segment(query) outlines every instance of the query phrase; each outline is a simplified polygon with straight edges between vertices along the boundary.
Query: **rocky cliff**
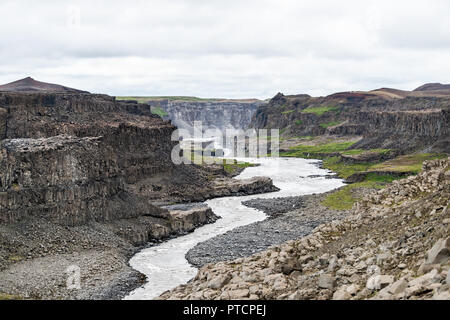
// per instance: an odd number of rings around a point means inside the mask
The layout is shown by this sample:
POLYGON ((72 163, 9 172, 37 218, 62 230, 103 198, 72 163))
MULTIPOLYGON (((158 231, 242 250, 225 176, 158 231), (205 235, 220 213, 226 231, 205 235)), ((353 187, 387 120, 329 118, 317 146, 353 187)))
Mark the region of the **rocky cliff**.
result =
POLYGON ((435 96, 434 91, 424 91, 424 96, 407 95, 403 96, 389 96, 390 91, 385 88, 370 92, 347 92, 334 94, 329 96, 316 98, 306 95, 286 96, 280 93, 270 100, 269 104, 260 106, 254 116, 250 125, 257 128, 279 128, 284 137, 313 136, 322 135, 351 136, 363 136, 362 140, 355 144, 352 148, 384 148, 397 149, 402 152, 406 152, 426 149, 443 152, 449 152, 448 135, 448 125, 450 118, 450 98, 443 96, 435 96))
POLYGON ((154 107, 159 107, 168 114, 164 118, 170 119, 174 125, 180 128, 191 130, 195 121, 201 121, 203 126, 203 131, 210 129, 216 129, 221 130, 224 134, 226 129, 246 129, 250 124, 252 117, 256 110, 263 102, 258 100, 222 100, 217 101, 213 100, 209 101, 189 101, 155 100, 148 103, 154 107))

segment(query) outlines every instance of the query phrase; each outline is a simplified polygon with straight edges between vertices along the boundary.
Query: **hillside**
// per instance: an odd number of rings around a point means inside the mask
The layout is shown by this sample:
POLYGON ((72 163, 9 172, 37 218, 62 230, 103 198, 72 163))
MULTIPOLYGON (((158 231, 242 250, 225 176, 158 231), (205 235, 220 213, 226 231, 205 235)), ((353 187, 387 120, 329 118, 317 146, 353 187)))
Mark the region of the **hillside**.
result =
POLYGON ((86 91, 84 91, 67 87, 65 86, 54 84, 37 81, 30 77, 28 77, 23 79, 12 82, 4 85, 0 85, 0 91, 19 92, 52 92, 57 93, 55 92, 62 93, 89 93, 86 91))

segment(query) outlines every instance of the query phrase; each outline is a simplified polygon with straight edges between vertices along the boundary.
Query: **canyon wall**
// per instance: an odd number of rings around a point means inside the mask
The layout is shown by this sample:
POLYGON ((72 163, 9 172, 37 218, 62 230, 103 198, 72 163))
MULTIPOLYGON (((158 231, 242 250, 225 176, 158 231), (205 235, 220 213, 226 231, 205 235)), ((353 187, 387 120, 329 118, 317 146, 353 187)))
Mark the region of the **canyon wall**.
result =
POLYGON ((256 100, 245 100, 203 101, 186 101, 157 100, 148 102, 152 107, 158 107, 165 111, 167 114, 164 118, 170 119, 174 125, 180 128, 191 130, 195 121, 201 121, 203 126, 202 131, 209 129, 217 129, 223 132, 227 129, 246 129, 250 124, 253 116, 257 109, 263 102, 256 100))
MULTIPOLYGON (((202 201, 210 197, 219 196, 228 188, 229 181, 222 181, 219 186, 210 182, 216 177, 224 175, 223 168, 210 168, 194 165, 175 165, 171 160, 171 152, 177 142, 171 140, 171 136, 176 127, 152 113, 148 105, 131 102, 120 102, 109 96, 84 93, 25 93, 5 92, 0 94, 0 133, 2 138, 0 153, 0 222, 17 222, 31 217, 44 219, 68 226, 84 224, 92 221, 101 222, 141 216, 149 216, 168 219, 168 210, 159 208, 160 203, 202 201)), ((255 187, 247 191, 257 193, 262 191, 255 187)), ((260 188, 273 187, 271 181, 260 188)))
POLYGON ((450 99, 446 97, 407 97, 400 99, 386 99, 375 94, 361 93, 341 93, 324 97, 314 98, 307 95, 285 96, 279 92, 268 104, 260 106, 253 117, 250 126, 257 128, 279 128, 284 137, 314 136, 318 135, 359 136, 364 138, 352 147, 357 148, 390 148, 408 151, 427 149, 438 151, 449 152, 448 139, 448 126, 450 115, 450 99))

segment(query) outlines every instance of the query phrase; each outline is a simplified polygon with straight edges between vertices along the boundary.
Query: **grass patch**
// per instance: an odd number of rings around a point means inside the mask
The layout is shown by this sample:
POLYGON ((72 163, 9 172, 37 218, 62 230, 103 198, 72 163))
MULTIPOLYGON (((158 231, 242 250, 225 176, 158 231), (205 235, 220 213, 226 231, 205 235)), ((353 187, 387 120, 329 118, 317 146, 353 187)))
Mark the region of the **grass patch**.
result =
POLYGON ((323 166, 328 169, 338 174, 339 177, 343 178, 347 178, 356 173, 360 172, 364 172, 373 166, 373 163, 347 163, 340 161, 340 157, 336 156, 337 157, 328 157, 323 160, 323 166))
POLYGON ((302 125, 303 122, 300 120, 296 120, 295 123, 295 125, 302 125))
POLYGON ((368 152, 372 153, 385 154, 390 152, 392 150, 390 149, 372 149, 368 150, 358 149, 352 149, 354 150, 349 150, 341 152, 341 154, 346 155, 357 155, 368 152))
POLYGON ((341 188, 335 192, 327 196, 322 202, 323 205, 331 209, 340 210, 348 210, 352 208, 353 204, 361 199, 361 196, 359 196, 355 193, 353 191, 358 188, 382 189, 388 184, 395 180, 399 179, 401 178, 390 175, 381 175, 375 173, 371 174, 368 174, 363 182, 355 183, 345 186, 341 188))
POLYGON ((156 100, 183 101, 219 101, 224 99, 214 98, 202 98, 190 96, 118 96, 117 95, 116 100, 133 100, 137 101, 141 103, 146 103, 151 100, 156 100))
POLYGON ((422 169, 422 163, 427 160, 441 159, 447 157, 447 154, 427 153, 422 153, 418 154, 415 154, 400 156, 396 158, 373 166, 370 170, 379 171, 404 172, 419 173, 422 169))
POLYGON ((320 127, 327 129, 326 128, 335 126, 340 124, 342 122, 336 121, 332 122, 326 123, 322 123, 321 122, 320 127))
POLYGON ((296 110, 286 110, 288 111, 283 111, 282 114, 289 114, 294 112, 296 110))
POLYGON ((231 164, 225 163, 225 159, 223 162, 223 166, 225 171, 230 174, 232 174, 238 170, 244 168, 253 167, 257 165, 251 163, 245 162, 239 162, 235 160, 234 159, 234 164, 231 164))
POLYGON ((151 107, 151 111, 152 113, 157 115, 161 117, 169 116, 168 115, 168 113, 164 111, 161 107, 151 107))
POLYGON ((322 116, 324 113, 332 111, 337 111, 341 108, 338 106, 321 106, 319 107, 309 107, 303 110, 302 109, 302 113, 312 113, 318 116, 322 116))
POLYGON ((330 143, 318 145, 300 145, 293 147, 288 151, 280 154, 280 156, 287 157, 313 158, 317 158, 322 159, 324 158, 323 154, 335 153, 343 151, 347 149, 356 142, 339 142, 337 143, 330 143))

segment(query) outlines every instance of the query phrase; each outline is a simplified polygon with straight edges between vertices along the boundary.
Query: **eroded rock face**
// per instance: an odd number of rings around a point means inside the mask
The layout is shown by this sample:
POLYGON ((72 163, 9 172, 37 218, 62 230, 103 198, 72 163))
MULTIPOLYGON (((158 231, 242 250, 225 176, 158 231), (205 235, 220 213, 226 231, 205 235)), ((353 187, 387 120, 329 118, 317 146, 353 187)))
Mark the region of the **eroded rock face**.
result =
POLYGON ((266 104, 260 106, 253 116, 250 126, 256 128, 275 128, 283 129, 284 135, 290 137, 324 135, 351 136, 362 136, 363 138, 352 147, 365 149, 382 148, 396 149, 402 151, 418 150, 429 147, 437 151, 449 152, 448 141, 448 126, 450 115, 450 100, 448 96, 437 96, 421 97, 409 96, 396 99, 388 98, 371 93, 350 93, 332 94, 326 97, 312 97, 305 95, 287 96, 279 94, 273 98, 266 104))
POLYGON ((274 190, 271 182, 263 179, 249 181, 236 181, 224 178, 218 183, 211 183, 211 178, 221 174, 196 165, 175 165, 171 160, 171 151, 177 142, 171 140, 171 134, 176 129, 172 124, 151 113, 148 105, 129 102, 120 102, 109 96, 84 93, 30 93, 0 92, 0 134, 2 138, 0 153, 0 221, 7 223, 16 222, 28 217, 43 218, 64 225, 72 226, 94 221, 98 222, 143 216, 171 219, 166 210, 157 207, 152 203, 201 201, 213 197, 236 194, 255 193, 274 190))
POLYGON ((194 125, 194 121, 201 121, 203 126, 202 131, 210 129, 219 129, 225 134, 226 129, 247 129, 256 110, 263 102, 258 100, 242 101, 225 100, 223 101, 174 101, 165 100, 161 101, 149 101, 150 106, 159 106, 169 115, 165 116, 173 122, 178 128, 191 129, 194 125))

